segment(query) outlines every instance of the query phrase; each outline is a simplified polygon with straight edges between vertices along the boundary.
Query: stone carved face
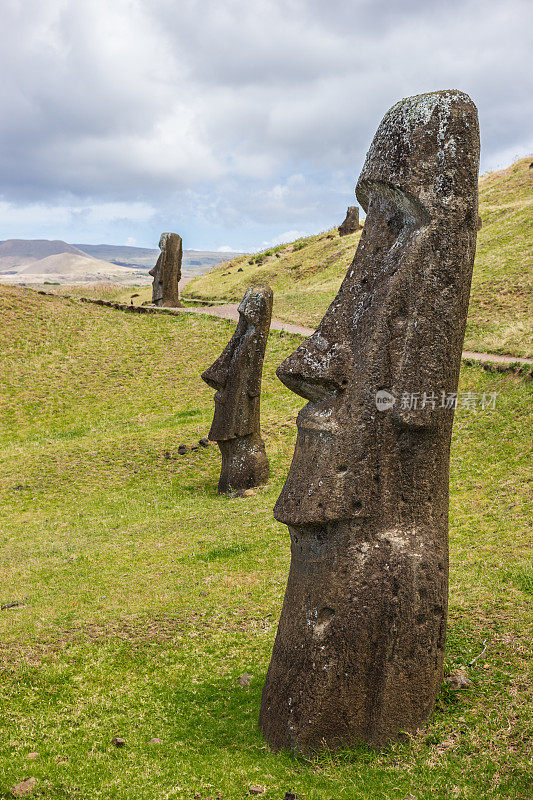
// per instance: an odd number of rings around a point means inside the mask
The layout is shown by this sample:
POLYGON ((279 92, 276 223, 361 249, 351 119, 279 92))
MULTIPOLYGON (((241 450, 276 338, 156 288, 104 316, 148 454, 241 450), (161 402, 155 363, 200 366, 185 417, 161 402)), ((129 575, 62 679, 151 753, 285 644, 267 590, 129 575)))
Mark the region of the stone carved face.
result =
MULTIPOLYGON (((278 520, 289 525, 318 525, 374 515, 377 503, 394 505, 400 500, 395 495, 395 471, 398 453, 410 430, 425 431, 452 424, 452 413, 430 407, 405 409, 400 401, 404 393, 419 395, 454 391, 457 381, 457 369, 450 359, 450 318, 465 318, 471 280, 453 268, 456 263, 463 263, 475 248, 477 225, 477 156, 479 152, 477 113, 472 101, 461 92, 445 91, 403 100, 388 112, 376 133, 355 192, 367 215, 357 253, 337 295, 314 334, 278 367, 277 376, 293 391, 309 401, 297 416, 298 437, 289 475, 273 512, 278 520), (397 400, 386 414, 376 408, 376 391, 388 390, 397 400)), ((464 329, 453 332, 461 345, 464 329)))
POLYGON ((182 240, 180 236, 174 233, 162 233, 159 242, 161 252, 155 265, 148 273, 154 278, 153 284, 152 301, 156 302, 165 299, 165 292, 168 296, 167 300, 172 300, 175 305, 178 301, 178 286, 181 275, 182 249, 182 240))
POLYGON ((272 312, 273 294, 269 287, 251 287, 246 292, 239 306, 239 321, 234 334, 219 358, 202 374, 202 379, 215 390, 215 412, 209 438, 214 441, 223 441, 259 432, 259 406, 263 360, 272 312))

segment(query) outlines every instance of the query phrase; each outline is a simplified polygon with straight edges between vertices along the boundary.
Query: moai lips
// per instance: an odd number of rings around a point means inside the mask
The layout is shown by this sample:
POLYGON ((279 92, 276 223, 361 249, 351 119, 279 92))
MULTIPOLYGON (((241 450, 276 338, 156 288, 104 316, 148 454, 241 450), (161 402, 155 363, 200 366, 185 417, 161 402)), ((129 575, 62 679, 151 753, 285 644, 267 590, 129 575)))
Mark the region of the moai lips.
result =
POLYGON ((291 565, 280 622, 262 698, 260 725, 272 748, 308 752, 324 747, 344 747, 360 742, 379 747, 417 729, 428 719, 442 678, 447 609, 448 565, 448 471, 453 412, 441 399, 457 389, 478 225, 477 198, 479 135, 476 108, 468 96, 458 91, 442 91, 405 99, 389 110, 377 130, 355 192, 367 215, 359 246, 338 294, 317 329, 278 369, 278 376, 292 390, 309 401, 297 417, 298 435, 290 471, 274 511, 275 517, 290 526, 291 565))
POLYGON ((179 292, 179 282, 181 278, 182 250, 182 240, 180 236, 174 233, 163 233, 160 238, 159 245, 161 252, 155 265, 148 273, 154 278, 152 289, 152 304, 161 307, 180 307, 179 292))
POLYGON ((219 358, 200 377, 215 390, 215 412, 208 438, 218 443, 222 456, 222 467, 218 489, 220 493, 254 487, 268 482, 269 469, 263 441, 260 436, 260 401, 262 370, 272 311, 273 293, 269 287, 257 286, 247 290, 239 306, 239 321, 234 334, 219 358))

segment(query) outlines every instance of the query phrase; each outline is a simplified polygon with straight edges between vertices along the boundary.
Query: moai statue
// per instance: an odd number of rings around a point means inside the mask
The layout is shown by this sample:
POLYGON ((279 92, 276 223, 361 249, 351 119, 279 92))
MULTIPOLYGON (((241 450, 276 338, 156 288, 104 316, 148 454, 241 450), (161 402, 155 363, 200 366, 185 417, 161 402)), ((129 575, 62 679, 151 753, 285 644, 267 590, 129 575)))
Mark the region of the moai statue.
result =
POLYGON ((338 229, 340 236, 344 236, 358 231, 360 227, 359 220, 359 208, 355 206, 348 207, 345 219, 338 229))
POLYGON ((364 743, 377 748, 416 730, 427 721, 442 679, 447 615, 449 454, 453 417, 453 394, 457 388, 478 225, 478 182, 479 140, 477 110, 468 96, 457 91, 441 91, 404 99, 393 107, 382 120, 371 146, 355 192, 368 217, 355 256, 338 294, 314 334, 280 365, 277 375, 289 388, 309 401, 297 417, 298 435, 290 471, 274 511, 276 519, 288 525, 291 537, 291 566, 274 649, 263 692, 259 723, 270 746, 303 753, 364 743))
POLYGON ((214 419, 209 434, 209 439, 217 442, 222 453, 222 466, 218 489, 220 493, 251 488, 264 484, 268 481, 269 469, 264 443, 260 435, 260 397, 263 362, 271 319, 273 300, 272 288, 264 286, 256 286, 248 288, 239 306, 239 321, 234 334, 219 358, 201 375, 202 379, 216 391, 214 419))
POLYGON ((161 252, 155 265, 148 273, 154 277, 152 291, 152 304, 161 307, 181 307, 179 296, 179 282, 181 278, 182 248, 182 240, 180 236, 174 233, 163 233, 160 238, 159 245, 161 252))

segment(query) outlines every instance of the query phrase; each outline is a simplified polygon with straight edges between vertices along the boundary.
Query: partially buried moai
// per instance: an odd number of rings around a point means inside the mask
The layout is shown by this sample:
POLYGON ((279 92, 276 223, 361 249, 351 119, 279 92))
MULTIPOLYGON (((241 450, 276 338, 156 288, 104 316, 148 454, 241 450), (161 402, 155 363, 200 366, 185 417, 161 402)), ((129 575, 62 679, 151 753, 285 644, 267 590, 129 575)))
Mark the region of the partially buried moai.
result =
POLYGON ((289 388, 309 401, 297 417, 298 434, 292 465, 273 514, 290 528, 291 565, 278 631, 262 697, 260 725, 270 746, 305 753, 324 747, 339 748, 361 742, 377 747, 416 731, 428 718, 442 679, 446 628, 448 580, 448 496, 450 440, 478 226, 478 187, 479 136, 477 110, 468 96, 458 91, 441 91, 402 100, 385 115, 370 148, 355 193, 368 216, 355 257, 336 297, 314 334, 280 365, 277 375, 289 388))
POLYGON ((161 307, 180 307, 179 292, 179 282, 181 278, 182 250, 182 240, 180 236, 174 233, 163 233, 160 238, 159 245, 161 252, 155 265, 148 273, 153 276, 152 295, 152 304, 161 307))
POLYGON ((346 217, 342 224, 339 226, 338 230, 340 237, 356 232, 360 229, 359 218, 359 208, 356 206, 350 206, 347 210, 346 217))
POLYGON ((273 293, 269 287, 255 286, 247 290, 239 306, 239 320, 234 334, 219 358, 202 374, 202 379, 210 386, 216 390, 214 419, 209 434, 209 439, 217 442, 222 453, 222 466, 218 489, 222 493, 234 490, 243 490, 261 485, 268 481, 269 469, 264 443, 260 435, 260 400, 263 362, 272 313, 273 293))

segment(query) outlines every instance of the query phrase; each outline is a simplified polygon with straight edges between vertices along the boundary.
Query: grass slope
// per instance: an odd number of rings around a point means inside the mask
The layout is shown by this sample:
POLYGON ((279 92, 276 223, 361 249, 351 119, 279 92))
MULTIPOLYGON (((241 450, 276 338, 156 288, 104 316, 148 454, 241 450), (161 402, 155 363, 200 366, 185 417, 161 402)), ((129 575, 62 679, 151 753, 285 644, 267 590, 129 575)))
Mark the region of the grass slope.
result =
MULTIPOLYGON (((464 349, 533 357, 533 306, 531 300, 531 266, 533 262, 533 170, 528 168, 532 158, 526 158, 499 172, 490 173, 480 178, 480 210, 483 226, 479 233, 466 338, 464 349)), ((329 304, 333 299, 353 257, 361 233, 339 238, 337 228, 325 233, 299 240, 293 244, 270 249, 262 254, 237 258, 192 281, 185 289, 184 296, 239 301, 249 284, 265 282, 274 288, 274 313, 285 320, 309 326, 317 325, 329 304)))
POLYGON ((426 731, 418 738, 379 754, 364 749, 307 760, 270 753, 256 728, 260 696, 276 630, 290 558, 287 529, 273 520, 272 508, 288 469, 295 441, 295 415, 302 402, 275 379, 275 367, 294 347, 299 337, 271 333, 265 363, 262 423, 273 476, 269 486, 247 499, 233 499, 216 495, 220 458, 216 446, 178 456, 179 443, 194 444, 207 432, 212 413, 212 393, 198 375, 220 352, 233 327, 225 321, 193 316, 136 316, 0 286, 1 343, 0 518, 2 529, 1 602, 22 601, 24 605, 0 611, 0 797, 12 797, 8 788, 31 775, 38 779, 36 797, 131 800, 198 799, 245 800, 252 784, 267 786, 266 799, 279 800, 290 790, 306 800, 401 800, 412 793, 419 800, 529 798, 528 750, 532 739, 530 670, 533 575, 530 554, 527 442, 530 397, 523 379, 463 366, 461 391, 500 393, 494 410, 457 409, 451 468, 451 598, 446 670, 465 667, 474 685, 460 694, 443 689, 426 731), (119 750, 110 743, 113 736, 122 736, 127 744, 119 750), (248 688, 237 683, 244 671, 253 676, 248 688))

